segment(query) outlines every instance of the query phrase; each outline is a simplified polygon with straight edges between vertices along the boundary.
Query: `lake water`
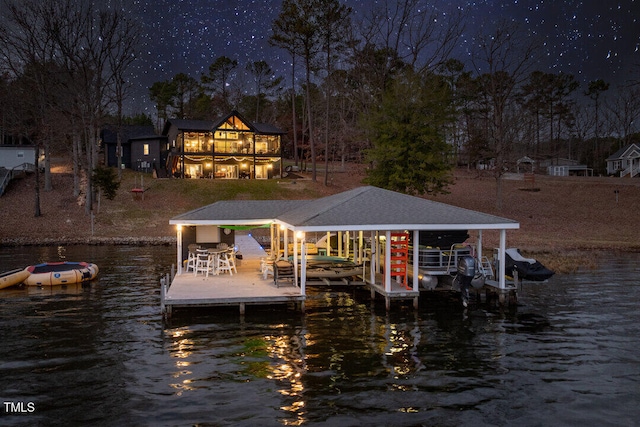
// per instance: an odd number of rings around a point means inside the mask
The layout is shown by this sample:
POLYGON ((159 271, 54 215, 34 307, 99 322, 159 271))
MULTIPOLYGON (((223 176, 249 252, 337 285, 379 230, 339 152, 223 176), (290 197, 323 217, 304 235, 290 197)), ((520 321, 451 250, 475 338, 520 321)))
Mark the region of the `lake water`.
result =
POLYGON ((88 286, 54 290, 24 289, 0 290, 0 425, 187 426, 280 426, 285 425, 370 426, 573 426, 577 425, 634 426, 640 421, 640 255, 606 256, 598 270, 555 276, 547 284, 525 285, 519 294, 519 307, 505 310, 483 305, 463 310, 455 298, 421 298, 419 310, 395 303, 388 314, 381 299, 372 304, 367 293, 348 289, 313 289, 305 315, 279 307, 264 310, 250 306, 242 319, 235 309, 202 311, 163 322, 159 309, 159 278, 168 272, 174 260, 174 247, 73 246, 0 248, 0 271, 51 260, 90 261, 100 265, 99 278, 88 286))

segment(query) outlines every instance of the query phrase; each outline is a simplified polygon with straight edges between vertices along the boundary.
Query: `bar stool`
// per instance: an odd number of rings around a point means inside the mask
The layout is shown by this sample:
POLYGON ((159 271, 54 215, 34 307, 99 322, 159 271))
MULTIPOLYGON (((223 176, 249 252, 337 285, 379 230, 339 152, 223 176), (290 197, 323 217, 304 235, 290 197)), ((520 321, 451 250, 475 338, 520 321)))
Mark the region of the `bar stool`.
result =
POLYGON ((211 269, 211 258, 209 255, 208 250, 204 249, 198 249, 196 254, 196 258, 194 272, 194 276, 197 276, 198 272, 203 272, 207 278, 211 269))
POLYGON ((225 251, 219 255, 217 269, 219 273, 227 272, 231 275, 233 275, 233 270, 237 273, 237 269, 231 251, 225 251))
POLYGON ((198 245, 194 244, 189 244, 188 247, 188 256, 185 268, 185 272, 194 271, 195 269, 196 260, 197 256, 196 252, 199 247, 198 245))
POLYGON ((277 258, 273 257, 269 256, 270 257, 263 257, 259 260, 261 261, 260 266, 260 270, 262 274, 264 279, 266 280, 269 275, 273 276, 274 274, 274 263, 276 259, 277 258))

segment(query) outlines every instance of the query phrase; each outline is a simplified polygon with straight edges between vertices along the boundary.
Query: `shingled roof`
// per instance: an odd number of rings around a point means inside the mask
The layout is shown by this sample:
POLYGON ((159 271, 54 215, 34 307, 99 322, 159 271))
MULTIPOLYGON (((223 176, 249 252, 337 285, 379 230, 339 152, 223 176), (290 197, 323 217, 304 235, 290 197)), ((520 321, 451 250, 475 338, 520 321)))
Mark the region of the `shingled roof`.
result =
POLYGON ((322 198, 311 200, 275 200, 259 201, 235 200, 221 201, 172 218, 169 224, 196 225, 226 225, 281 223, 296 231, 385 230, 403 229, 416 230, 457 230, 518 229, 520 224, 516 221, 375 187, 365 186, 322 198))

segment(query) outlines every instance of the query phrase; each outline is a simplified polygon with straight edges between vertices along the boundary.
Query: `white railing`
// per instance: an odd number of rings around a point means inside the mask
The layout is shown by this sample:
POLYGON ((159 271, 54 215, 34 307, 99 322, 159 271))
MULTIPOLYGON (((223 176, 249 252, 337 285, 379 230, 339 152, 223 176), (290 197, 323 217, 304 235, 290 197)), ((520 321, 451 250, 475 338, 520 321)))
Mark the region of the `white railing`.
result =
POLYGON ((628 167, 620 172, 620 177, 624 177, 628 175, 630 175, 630 177, 634 177, 639 174, 640 174, 640 164, 638 165, 632 165, 628 167))
POLYGON ((5 170, 5 172, 0 172, 0 196, 3 195, 9 183, 13 178, 15 176, 20 172, 31 172, 35 171, 35 165, 30 163, 23 163, 23 164, 16 166, 10 170, 5 170))
POLYGON ((441 271, 447 273, 449 273, 456 270, 459 258, 463 256, 471 255, 471 248, 468 246, 461 246, 453 245, 452 249, 446 250, 436 248, 429 248, 419 247, 419 268, 430 271, 441 271))

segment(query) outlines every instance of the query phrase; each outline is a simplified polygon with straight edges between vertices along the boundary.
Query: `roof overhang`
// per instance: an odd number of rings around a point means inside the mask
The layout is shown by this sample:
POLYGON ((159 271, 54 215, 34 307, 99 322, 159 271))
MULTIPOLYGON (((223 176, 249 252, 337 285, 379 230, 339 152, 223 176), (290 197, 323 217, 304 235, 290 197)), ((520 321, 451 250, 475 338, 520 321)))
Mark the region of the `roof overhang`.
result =
POLYGON ((209 225, 221 226, 228 225, 253 225, 258 226, 274 223, 294 231, 309 232, 344 231, 419 230, 497 230, 518 229, 520 224, 516 221, 374 187, 358 187, 358 188, 319 199, 306 200, 229 200, 217 202, 172 218, 169 224, 186 226, 209 225))

